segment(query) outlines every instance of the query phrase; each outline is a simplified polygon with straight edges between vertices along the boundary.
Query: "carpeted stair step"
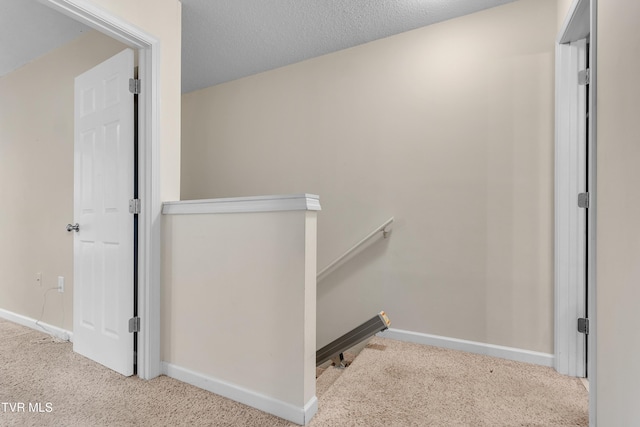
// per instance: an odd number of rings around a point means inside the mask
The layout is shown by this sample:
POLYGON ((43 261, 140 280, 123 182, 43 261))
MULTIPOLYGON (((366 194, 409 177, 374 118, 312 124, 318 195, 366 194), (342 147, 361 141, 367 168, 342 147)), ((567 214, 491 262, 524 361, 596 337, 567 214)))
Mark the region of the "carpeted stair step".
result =
MULTIPOLYGON (((344 372, 345 368, 334 366, 331 364, 327 365, 329 366, 316 368, 316 396, 319 398, 330 389, 333 384, 340 376, 344 372)), ((349 351, 344 353, 344 362, 345 366, 349 366, 357 356, 357 353, 349 351)))
POLYGON ((344 370, 343 368, 338 368, 334 366, 327 366, 316 380, 316 396, 319 398, 326 393, 340 376, 344 370))

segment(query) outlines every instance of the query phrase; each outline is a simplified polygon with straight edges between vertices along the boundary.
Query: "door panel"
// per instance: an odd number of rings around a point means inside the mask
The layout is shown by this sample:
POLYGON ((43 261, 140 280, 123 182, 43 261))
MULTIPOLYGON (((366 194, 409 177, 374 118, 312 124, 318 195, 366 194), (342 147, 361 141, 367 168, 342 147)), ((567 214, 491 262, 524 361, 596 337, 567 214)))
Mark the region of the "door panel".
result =
POLYGON ((134 58, 132 49, 127 49, 76 78, 75 83, 75 135, 74 216, 81 229, 74 235, 74 351, 125 375, 133 375, 133 336, 128 330, 128 321, 133 315, 134 234, 133 219, 128 207, 134 191, 134 121, 133 96, 128 89, 129 79, 133 76, 134 58))
POLYGON ((555 283, 555 368, 562 374, 583 377, 586 371, 586 336, 578 332, 578 319, 586 316, 587 242, 587 218, 585 210, 578 206, 578 194, 588 191, 587 185, 586 114, 586 86, 579 84, 579 72, 586 67, 586 40, 581 40, 558 46, 557 71, 556 125, 555 174, 555 247, 554 253, 555 263, 554 269, 555 283))

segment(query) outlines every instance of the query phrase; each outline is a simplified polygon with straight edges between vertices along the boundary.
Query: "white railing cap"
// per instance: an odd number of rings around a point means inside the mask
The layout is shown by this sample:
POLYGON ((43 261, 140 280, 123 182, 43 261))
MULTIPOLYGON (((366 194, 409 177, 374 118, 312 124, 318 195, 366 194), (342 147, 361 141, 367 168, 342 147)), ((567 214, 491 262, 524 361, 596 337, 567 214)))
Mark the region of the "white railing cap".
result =
POLYGON ((302 210, 319 211, 321 208, 318 195, 310 194, 299 194, 295 195, 273 195, 195 200, 191 200, 168 202, 163 203, 162 213, 170 215, 181 214, 207 214, 230 213, 257 212, 289 211, 302 210))

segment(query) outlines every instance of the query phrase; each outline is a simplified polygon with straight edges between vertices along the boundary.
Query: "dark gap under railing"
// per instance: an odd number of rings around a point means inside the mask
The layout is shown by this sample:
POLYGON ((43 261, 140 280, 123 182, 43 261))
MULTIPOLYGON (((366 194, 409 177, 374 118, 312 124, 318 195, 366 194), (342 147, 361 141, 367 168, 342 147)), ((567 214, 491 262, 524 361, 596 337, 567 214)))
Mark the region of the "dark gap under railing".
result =
POLYGON ((381 331, 388 329, 390 321, 383 310, 381 312, 369 320, 338 338, 320 349, 316 353, 316 367, 337 356, 341 364, 343 357, 343 352, 370 337, 381 331))

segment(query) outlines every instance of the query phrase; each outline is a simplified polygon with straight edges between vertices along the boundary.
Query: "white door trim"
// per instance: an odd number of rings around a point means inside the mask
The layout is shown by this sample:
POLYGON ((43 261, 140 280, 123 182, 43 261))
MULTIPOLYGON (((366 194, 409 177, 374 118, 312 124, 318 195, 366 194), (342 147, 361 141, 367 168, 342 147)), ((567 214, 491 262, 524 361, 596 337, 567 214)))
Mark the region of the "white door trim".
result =
POLYGON ((590 239, 587 257, 590 268, 588 274, 588 290, 589 296, 588 307, 590 322, 590 333, 588 337, 589 355, 588 371, 589 383, 590 408, 589 412, 590 426, 595 427, 597 423, 597 336, 597 284, 596 280, 597 274, 597 243, 596 238, 597 232, 597 98, 597 5, 599 0, 590 0, 590 78, 591 82, 589 86, 589 161, 589 187, 592 193, 591 198, 592 207, 590 208, 588 226, 590 239))
MULTIPOLYGON (((589 60, 590 64, 589 105, 588 133, 589 141, 588 153, 589 157, 588 165, 589 173, 588 178, 590 197, 589 217, 587 226, 589 238, 587 255, 588 271, 588 311, 590 326, 590 333, 587 338, 589 351, 587 369, 589 380, 589 422, 591 427, 597 426, 597 304, 596 281, 596 236, 597 214, 597 161, 596 157, 597 149, 597 0, 574 0, 558 36, 556 54, 556 64, 569 64, 566 56, 572 53, 569 49, 560 49, 561 45, 565 43, 578 40, 586 36, 585 30, 589 35, 589 60)), ((563 117, 560 105, 567 105, 568 100, 564 97, 570 92, 556 89, 556 126, 561 125, 563 117)), ((557 312, 567 308, 560 306, 556 308, 555 330, 557 340, 562 338, 559 334, 559 320, 557 312)), ((559 185, 556 181, 556 193, 559 185)), ((556 305, 559 302, 556 294, 556 305)), ((556 84, 562 84, 558 79, 556 84)), ((556 292, 558 291, 556 282, 556 292)))
POLYGON ((85 0, 39 0, 44 4, 115 39, 133 48, 138 49, 139 75, 142 85, 142 91, 138 98, 139 182, 139 197, 143 203, 139 217, 138 238, 138 312, 141 322, 141 330, 138 334, 138 377, 145 379, 151 379, 161 374, 160 351, 160 225, 161 217, 159 139, 159 63, 160 45, 157 39, 104 10, 96 7, 85 0))

